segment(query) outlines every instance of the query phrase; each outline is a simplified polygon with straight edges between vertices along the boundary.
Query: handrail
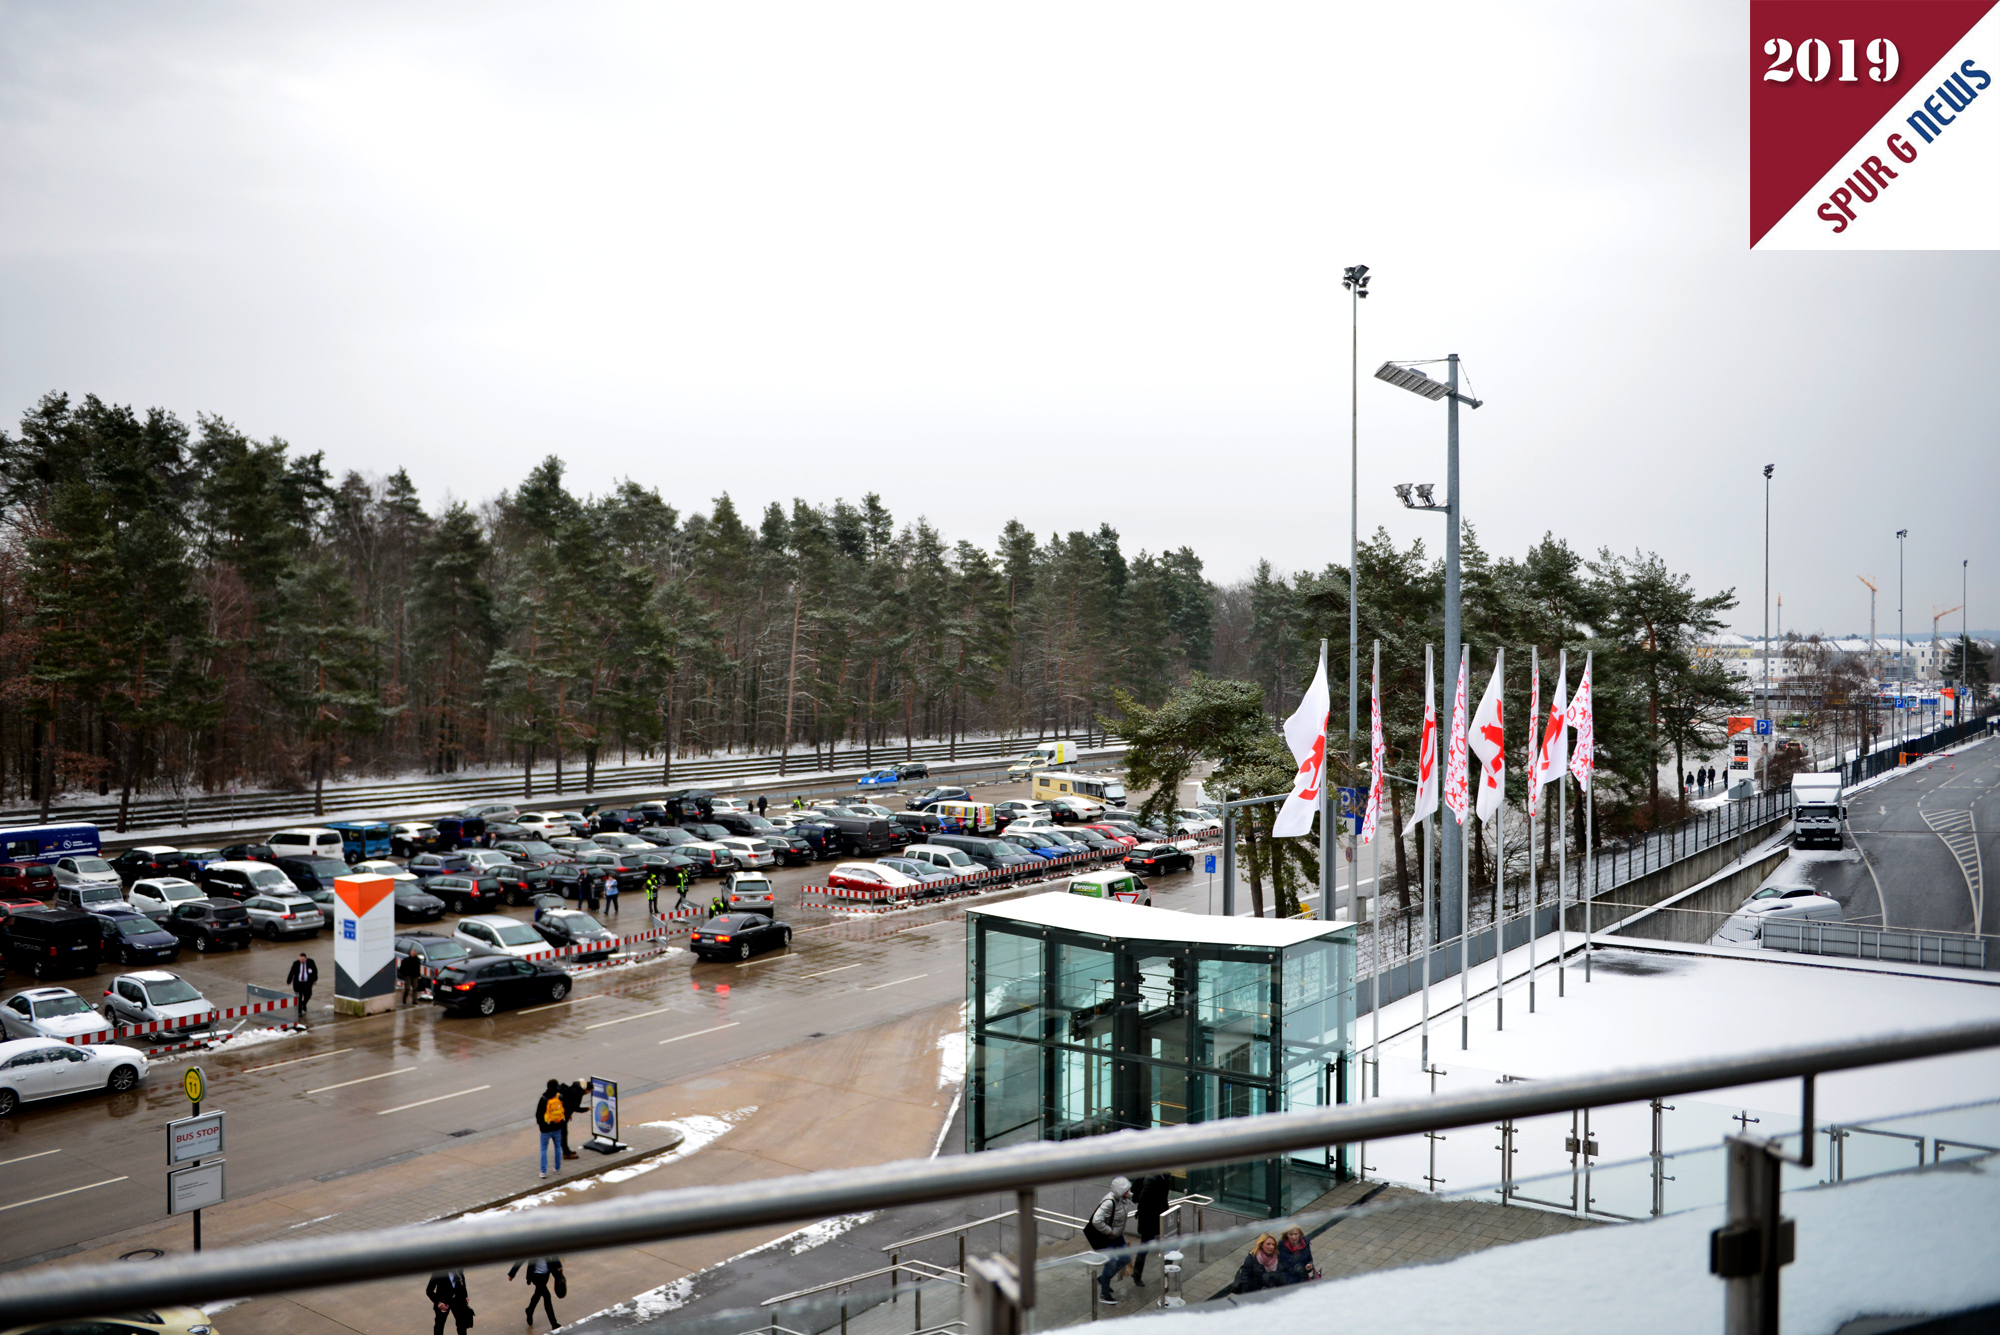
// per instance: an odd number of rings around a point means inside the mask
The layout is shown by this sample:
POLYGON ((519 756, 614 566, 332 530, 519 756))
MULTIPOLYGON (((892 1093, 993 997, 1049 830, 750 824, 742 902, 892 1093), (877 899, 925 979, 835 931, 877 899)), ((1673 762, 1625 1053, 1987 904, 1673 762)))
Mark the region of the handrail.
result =
POLYGON ((565 1253, 769 1225, 806 1223, 836 1215, 1035 1188, 1084 1178, 1262 1159, 1293 1151, 1618 1104, 2000 1046, 2000 1019, 1950 1027, 1591 1075, 1511 1084, 1406 1100, 1386 1100, 1020 1146, 976 1154, 902 1162, 743 1183, 675 1189, 587 1205, 483 1219, 260 1244, 111 1267, 90 1263, 0 1275, 0 1328, 109 1311, 197 1302, 446 1270, 552 1253, 565 1253))

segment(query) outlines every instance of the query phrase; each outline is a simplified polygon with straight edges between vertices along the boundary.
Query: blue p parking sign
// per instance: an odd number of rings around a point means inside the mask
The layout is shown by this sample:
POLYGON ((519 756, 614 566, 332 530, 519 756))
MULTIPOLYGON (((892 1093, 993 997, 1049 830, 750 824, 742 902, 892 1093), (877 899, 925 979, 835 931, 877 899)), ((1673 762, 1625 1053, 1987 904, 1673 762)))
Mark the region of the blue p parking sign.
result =
POLYGON ((1760 735, 1771 735, 1773 731, 1772 720, 1768 718, 1758 718, 1755 722, 1755 734, 1760 735))
POLYGON ((1215 854, 1210 853, 1205 856, 1205 873, 1211 875, 1215 873, 1217 869, 1217 859, 1215 854))

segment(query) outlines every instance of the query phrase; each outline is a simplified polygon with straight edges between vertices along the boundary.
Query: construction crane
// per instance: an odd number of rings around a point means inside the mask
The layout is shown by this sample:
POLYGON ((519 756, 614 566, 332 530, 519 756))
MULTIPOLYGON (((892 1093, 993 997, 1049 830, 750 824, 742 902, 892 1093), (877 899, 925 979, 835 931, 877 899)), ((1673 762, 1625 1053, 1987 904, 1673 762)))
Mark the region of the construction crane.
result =
POLYGON ((1875 612, 1875 601, 1878 587, 1875 582, 1864 576, 1856 576, 1870 591, 1869 669, 1871 673, 1876 673, 1875 612))
POLYGON ((1941 679, 1943 675, 1943 665, 1937 654, 1938 643, 1938 624, 1943 616, 1961 610, 1964 605, 1962 604, 1939 611, 1934 608, 1933 625, 1932 667, 1941 679))

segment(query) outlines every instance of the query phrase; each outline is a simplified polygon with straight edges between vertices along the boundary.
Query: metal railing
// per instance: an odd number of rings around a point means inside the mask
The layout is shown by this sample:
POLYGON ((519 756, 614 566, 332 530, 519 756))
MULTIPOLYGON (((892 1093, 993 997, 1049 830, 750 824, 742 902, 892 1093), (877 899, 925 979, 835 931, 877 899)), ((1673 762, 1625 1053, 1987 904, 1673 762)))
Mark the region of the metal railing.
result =
MULTIPOLYGON (((1030 1220, 1036 1188, 1080 1179, 1273 1158, 1286 1153, 1789 1078, 1811 1079, 1821 1073, 2000 1046, 2000 1019, 1946 1028, 1683 1062, 1659 1067, 1522 1083, 1410 1100, 1370 1102, 1021 1146, 940 1160, 915 1160, 753 1182, 685 1188, 548 1211, 254 1245, 118 1266, 74 1265, 0 1275, 0 1326, 58 1320, 101 1312, 239 1297, 449 1270, 543 1254, 590 1250, 770 1225, 802 1224, 841 1214, 1013 1192, 1030 1220)), ((1031 1285, 1021 1306, 1032 1307, 1031 1285)))
POLYGON ((1844 786, 1850 787, 1900 766, 1906 757, 1921 757, 1978 737, 1989 735, 1992 727, 1989 708, 1982 710, 1981 714, 1962 723, 1944 726, 1926 734, 1891 743, 1839 766, 1844 786))
POLYGON ((1853 923, 1774 919, 1761 924, 1763 948, 1800 953, 1982 969, 1986 968, 1986 941, 1969 934, 1878 927, 1853 923))

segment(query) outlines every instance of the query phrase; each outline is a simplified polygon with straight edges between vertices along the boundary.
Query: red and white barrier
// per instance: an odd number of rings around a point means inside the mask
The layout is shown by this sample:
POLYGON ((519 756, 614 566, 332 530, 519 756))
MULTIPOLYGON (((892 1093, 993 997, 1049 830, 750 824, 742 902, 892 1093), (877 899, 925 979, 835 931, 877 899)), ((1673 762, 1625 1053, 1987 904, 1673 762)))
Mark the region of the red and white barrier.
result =
POLYGON ((87 1045, 106 1042, 116 1042, 124 1038, 151 1033, 173 1032, 196 1027, 209 1027, 218 1022, 279 1010, 288 1010, 294 1007, 293 999, 288 998, 247 1004, 174 1020, 143 1022, 138 1024, 114 1026, 87 1034, 66 1037, 64 1041, 73 1045, 87 1045))

